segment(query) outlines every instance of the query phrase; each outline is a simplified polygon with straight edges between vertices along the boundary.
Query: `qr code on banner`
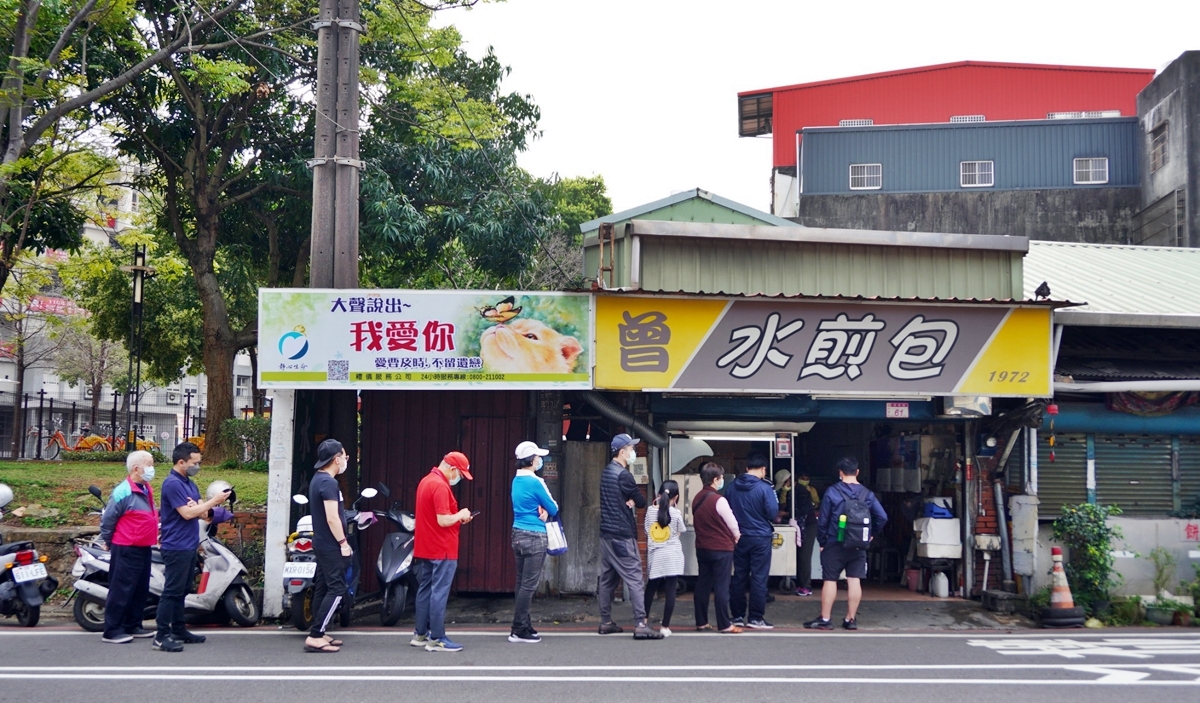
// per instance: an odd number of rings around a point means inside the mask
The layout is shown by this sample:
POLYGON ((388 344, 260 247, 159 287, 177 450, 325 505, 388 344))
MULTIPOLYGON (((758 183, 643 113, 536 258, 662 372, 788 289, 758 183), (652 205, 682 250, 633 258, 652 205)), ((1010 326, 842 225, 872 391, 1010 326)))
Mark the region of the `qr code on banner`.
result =
POLYGON ((349 360, 329 360, 327 363, 327 379, 330 381, 349 381, 349 360))

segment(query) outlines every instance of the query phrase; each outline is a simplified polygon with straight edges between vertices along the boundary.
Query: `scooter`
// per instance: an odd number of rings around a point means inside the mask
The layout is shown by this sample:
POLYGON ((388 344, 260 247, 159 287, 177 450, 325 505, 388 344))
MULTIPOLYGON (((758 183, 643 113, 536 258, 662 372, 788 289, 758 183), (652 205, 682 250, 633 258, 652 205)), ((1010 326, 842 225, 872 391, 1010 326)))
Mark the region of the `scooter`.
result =
MULTIPOLYGON (((340 627, 350 627, 353 606, 367 597, 358 594, 361 572, 360 542, 359 533, 377 521, 375 513, 368 511, 358 511, 359 500, 375 498, 379 493, 375 488, 364 488, 349 509, 343 511, 347 527, 346 537, 352 548, 353 556, 347 580, 347 596, 342 599, 338 614, 340 627)), ((289 577, 287 569, 292 563, 285 564, 284 589, 293 625, 302 630, 310 628, 313 615, 318 604, 312 603, 312 580, 315 575, 316 563, 313 555, 310 567, 307 563, 292 567, 298 575, 294 578, 289 577), (308 603, 308 615, 304 614, 304 603, 308 603), (305 620, 309 623, 305 628, 300 626, 305 620), (293 586, 293 581, 300 581, 293 586), (302 613, 297 615, 297 609, 302 613)), ((308 498, 303 494, 294 494, 293 501, 301 505, 309 504, 308 498)), ((312 517, 310 511, 308 526, 311 531, 312 517)), ((301 521, 297 521, 297 536, 300 531, 301 521)), ((289 560, 292 553, 289 544, 289 560)), ((311 552, 311 536, 309 548, 311 552)))
MULTIPOLYGON (((289 613, 291 622, 298 630, 307 631, 311 628, 315 610, 312 601, 312 581, 315 575, 316 563, 312 540, 313 536, 311 515, 304 515, 298 519, 295 530, 288 537, 286 547, 288 561, 284 564, 283 575, 284 588, 283 609, 289 613)), ((307 498, 298 494, 292 499, 299 504, 307 504, 307 498)))
MULTIPOLYGON (((412 513, 401 511, 398 500, 386 512, 376 513, 397 528, 387 533, 376 560, 376 571, 382 594, 382 603, 380 614, 382 624, 389 627, 396 624, 404 612, 410 597, 415 598, 417 583, 412 568, 415 544, 415 518, 412 513)), ((391 497, 390 490, 381 482, 378 490, 387 498, 391 497)))
MULTIPOLYGON (((185 599, 185 614, 194 617, 208 617, 227 622, 231 620, 241 627, 253 627, 260 620, 260 611, 249 585, 245 580, 246 568, 237 556, 216 538, 217 525, 232 519, 232 512, 222 507, 213 509, 212 521, 200 519, 201 541, 199 549, 201 557, 200 583, 196 593, 188 594, 185 599)), ((104 631, 104 606, 108 593, 108 574, 112 554, 93 545, 77 544, 75 550, 78 558, 72 570, 76 602, 74 610, 76 621, 84 629, 91 632, 104 631)), ((150 591, 144 617, 153 618, 165 581, 165 567, 159 549, 154 547, 151 554, 150 591)), ((206 490, 209 497, 230 488, 230 506, 236 504, 236 495, 225 481, 214 481, 206 490)), ((91 486, 88 491, 99 498, 99 489, 91 486)))
MULTIPOLYGON (((4 544, 0 537, 0 615, 7 617, 15 615, 20 626, 33 627, 39 622, 41 605, 58 588, 58 581, 48 575, 45 564, 49 558, 38 553, 31 541, 22 541, 4 544)), ((0 483, 0 509, 12 501, 13 494, 11 488, 0 483)), ((4 515, 1 509, 0 518, 4 515)))

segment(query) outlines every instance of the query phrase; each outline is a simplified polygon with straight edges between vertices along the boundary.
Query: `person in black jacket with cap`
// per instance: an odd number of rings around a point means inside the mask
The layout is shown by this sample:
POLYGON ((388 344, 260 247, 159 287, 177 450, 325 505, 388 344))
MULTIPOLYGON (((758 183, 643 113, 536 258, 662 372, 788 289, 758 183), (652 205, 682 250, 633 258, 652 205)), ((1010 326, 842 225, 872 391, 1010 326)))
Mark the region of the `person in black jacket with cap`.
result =
POLYGON ((601 478, 600 493, 601 513, 599 601, 601 621, 598 631, 601 635, 622 632, 623 628, 612 621, 611 612, 615 591, 622 579, 628 587, 636 621, 634 639, 662 639, 663 635, 648 626, 644 600, 644 589, 642 565, 636 540, 636 525, 633 509, 646 507, 647 503, 633 476, 627 469, 629 463, 636 459, 636 446, 639 441, 623 433, 615 436, 609 444, 614 458, 604 469, 601 478))
POLYGON ((352 549, 348 543, 342 496, 336 477, 346 470, 348 457, 341 443, 334 439, 326 439, 318 446, 316 472, 309 485, 309 503, 313 526, 313 551, 317 565, 313 580, 313 603, 317 608, 312 627, 304 645, 305 652, 332 653, 340 651, 341 641, 326 636, 326 630, 347 592, 346 571, 352 556, 352 549))

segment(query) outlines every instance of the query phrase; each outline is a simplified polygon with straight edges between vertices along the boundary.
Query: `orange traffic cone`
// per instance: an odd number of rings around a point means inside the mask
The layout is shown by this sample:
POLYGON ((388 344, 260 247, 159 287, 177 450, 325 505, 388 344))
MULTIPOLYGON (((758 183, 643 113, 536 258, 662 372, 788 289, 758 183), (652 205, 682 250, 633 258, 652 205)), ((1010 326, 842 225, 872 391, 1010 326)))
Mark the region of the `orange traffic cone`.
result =
POLYGON ((1071 593, 1063 565, 1062 551, 1060 547, 1052 547, 1051 553, 1053 563, 1051 581, 1052 586, 1050 604, 1050 609, 1069 609, 1074 608, 1073 597, 1071 593))

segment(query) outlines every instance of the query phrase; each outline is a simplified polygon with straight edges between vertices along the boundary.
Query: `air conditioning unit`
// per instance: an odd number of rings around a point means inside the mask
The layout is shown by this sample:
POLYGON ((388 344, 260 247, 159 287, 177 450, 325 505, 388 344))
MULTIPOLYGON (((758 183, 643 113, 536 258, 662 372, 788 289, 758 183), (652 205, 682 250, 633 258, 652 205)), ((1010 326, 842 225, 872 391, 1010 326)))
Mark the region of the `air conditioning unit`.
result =
POLYGON ((176 405, 180 404, 180 393, 177 391, 167 391, 165 395, 167 404, 172 404, 176 405))

